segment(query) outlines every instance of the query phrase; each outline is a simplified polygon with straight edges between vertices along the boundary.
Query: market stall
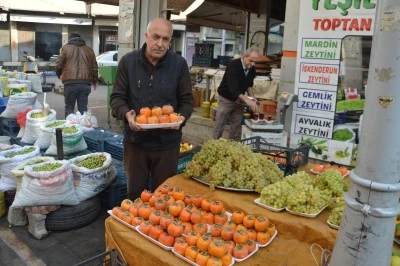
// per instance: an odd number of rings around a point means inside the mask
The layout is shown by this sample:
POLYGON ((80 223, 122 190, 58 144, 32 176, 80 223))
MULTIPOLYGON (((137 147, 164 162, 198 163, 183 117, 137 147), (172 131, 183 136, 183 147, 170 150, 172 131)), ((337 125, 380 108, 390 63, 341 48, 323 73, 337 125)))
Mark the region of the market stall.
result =
MULTIPOLYGON (((259 193, 249 192, 238 192, 219 189, 214 190, 210 190, 209 186, 200 183, 192 179, 187 179, 182 175, 177 175, 168 179, 165 183, 171 186, 178 186, 185 191, 194 195, 200 194, 212 200, 220 200, 225 204, 227 211, 241 210, 254 215, 266 215, 276 226, 278 234, 272 242, 267 247, 261 248, 253 255, 241 264, 246 265, 286 265, 312 265, 315 263, 310 249, 312 249, 318 261, 321 255, 321 250, 316 247, 311 248, 314 243, 319 245, 326 249, 332 249, 338 232, 327 225, 328 211, 324 211, 315 218, 310 218, 295 216, 285 211, 279 212, 274 212, 266 209, 255 204, 253 201, 259 197, 259 193)), ((139 262, 142 265, 182 265, 185 263, 169 251, 165 250, 144 238, 139 234, 110 216, 105 222, 105 236, 107 249, 116 248, 122 254, 129 265, 134 265, 139 262)))

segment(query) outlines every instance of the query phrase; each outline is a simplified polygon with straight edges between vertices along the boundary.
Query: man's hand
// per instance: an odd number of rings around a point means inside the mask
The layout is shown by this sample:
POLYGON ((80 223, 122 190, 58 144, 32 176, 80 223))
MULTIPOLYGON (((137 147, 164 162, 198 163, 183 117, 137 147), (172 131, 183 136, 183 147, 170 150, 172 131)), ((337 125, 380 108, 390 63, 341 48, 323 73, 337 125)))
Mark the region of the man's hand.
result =
POLYGON ((247 99, 246 103, 250 108, 253 112, 258 112, 258 101, 255 99, 247 99))
POLYGON ((130 128, 133 131, 140 131, 142 130, 137 124, 135 120, 136 118, 136 114, 134 110, 128 111, 125 115, 126 118, 130 128))
POLYGON ((94 91, 97 89, 97 83, 92 83, 92 87, 94 91))

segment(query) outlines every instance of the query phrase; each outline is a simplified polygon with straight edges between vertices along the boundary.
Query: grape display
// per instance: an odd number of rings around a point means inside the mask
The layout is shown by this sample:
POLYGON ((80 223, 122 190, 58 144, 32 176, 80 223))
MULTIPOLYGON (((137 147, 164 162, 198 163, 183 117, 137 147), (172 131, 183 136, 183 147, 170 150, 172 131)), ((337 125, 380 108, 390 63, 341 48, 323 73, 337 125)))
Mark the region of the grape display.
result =
POLYGON ((328 206, 331 208, 331 212, 328 218, 328 221, 333 224, 339 226, 341 221, 345 205, 344 198, 342 197, 344 196, 340 197, 333 198, 331 204, 328 206))
POLYGON ((264 155, 252 151, 250 146, 243 145, 237 142, 221 138, 217 140, 210 140, 205 143, 200 151, 194 155, 192 160, 186 167, 184 172, 188 178, 194 177, 205 181, 209 183, 212 190, 217 186, 242 189, 253 189, 257 192, 261 192, 264 187, 283 179, 283 174, 276 164, 272 162, 264 155))
POLYGON ((320 210, 331 202, 332 198, 343 197, 344 193, 349 190, 348 184, 343 179, 340 173, 333 170, 328 170, 313 180, 310 175, 303 171, 294 174, 274 184, 269 185, 262 189, 260 199, 261 203, 278 209, 287 207, 290 210, 302 213, 313 214, 318 213, 320 210))

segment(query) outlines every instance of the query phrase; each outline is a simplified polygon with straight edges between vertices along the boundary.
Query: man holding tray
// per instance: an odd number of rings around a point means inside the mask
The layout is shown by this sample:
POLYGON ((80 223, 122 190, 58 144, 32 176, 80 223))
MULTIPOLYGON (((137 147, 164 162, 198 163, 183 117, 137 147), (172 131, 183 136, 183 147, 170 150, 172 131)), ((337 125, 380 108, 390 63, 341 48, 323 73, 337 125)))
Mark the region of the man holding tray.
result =
POLYGON ((128 198, 133 199, 138 198, 143 190, 148 188, 149 176, 151 176, 150 188, 155 189, 168 178, 175 175, 177 171, 182 133, 182 128, 190 117, 194 109, 191 84, 187 62, 179 55, 169 50, 169 47, 173 32, 172 24, 164 18, 156 18, 149 23, 145 35, 146 42, 141 49, 129 53, 122 57, 119 63, 114 86, 110 99, 113 116, 124 121, 124 164, 128 177, 127 183, 128 189, 128 198), (182 122, 179 126, 174 127, 143 130, 136 124, 136 116, 140 114, 140 109, 144 107, 161 107, 165 105, 171 105, 176 113, 180 114, 182 122))

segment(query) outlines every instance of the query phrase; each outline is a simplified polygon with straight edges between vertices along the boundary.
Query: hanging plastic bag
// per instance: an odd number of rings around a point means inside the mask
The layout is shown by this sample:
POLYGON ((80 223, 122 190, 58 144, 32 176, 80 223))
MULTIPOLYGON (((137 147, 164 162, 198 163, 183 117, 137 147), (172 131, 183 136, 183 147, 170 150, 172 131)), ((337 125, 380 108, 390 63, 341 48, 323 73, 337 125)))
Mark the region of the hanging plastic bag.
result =
POLYGON ((25 130, 26 120, 26 116, 29 111, 31 111, 31 108, 27 108, 26 110, 17 114, 17 123, 19 124, 20 128, 19 132, 17 136, 17 138, 22 138, 24 136, 25 130))

